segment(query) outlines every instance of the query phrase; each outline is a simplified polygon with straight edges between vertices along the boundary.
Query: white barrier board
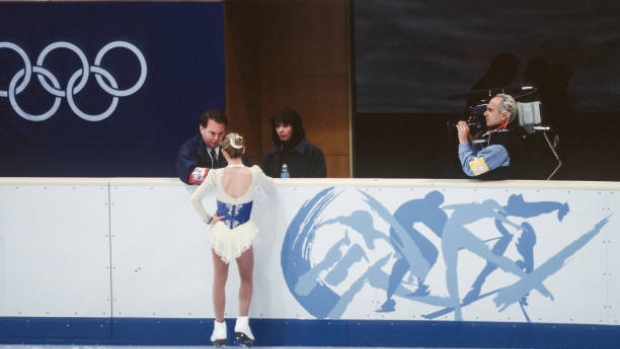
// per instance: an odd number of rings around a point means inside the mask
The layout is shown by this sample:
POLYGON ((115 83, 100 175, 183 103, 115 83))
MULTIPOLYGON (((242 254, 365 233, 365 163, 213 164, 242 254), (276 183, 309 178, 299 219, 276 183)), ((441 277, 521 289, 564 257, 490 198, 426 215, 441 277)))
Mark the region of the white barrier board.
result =
POLYGON ((0 185, 0 312, 1 316, 62 317, 111 317, 110 255, 108 186, 50 185, 17 185, 0 185))
MULTIPOLYGON (((251 314, 254 318, 374 320, 423 320, 603 324, 618 325, 620 253, 615 237, 620 227, 615 213, 620 211, 620 186, 614 183, 495 182, 406 180, 380 180, 276 181, 275 192, 263 192, 256 200, 252 217, 261 230, 255 245, 255 286, 251 314)), ((95 184, 13 179, 0 183, 0 239, 1 262, 0 316, 29 316, 163 318, 211 318, 211 257, 207 229, 190 206, 189 197, 195 188, 173 180, 135 180, 99 179, 95 184)), ((236 316, 238 277, 233 263, 227 291, 227 316, 236 316)), ((214 201, 212 196, 204 199, 208 206, 214 201)))

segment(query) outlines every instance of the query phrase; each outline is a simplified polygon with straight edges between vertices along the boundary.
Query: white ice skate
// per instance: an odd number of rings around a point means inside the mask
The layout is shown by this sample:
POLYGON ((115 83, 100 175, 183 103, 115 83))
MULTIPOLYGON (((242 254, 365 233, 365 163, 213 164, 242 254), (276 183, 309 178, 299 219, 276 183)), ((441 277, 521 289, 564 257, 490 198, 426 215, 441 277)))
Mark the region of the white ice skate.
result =
POLYGON ((237 341, 239 345, 246 346, 248 347, 252 345, 254 341, 254 337, 251 330, 249 326, 249 318, 246 316, 242 317, 238 317, 236 321, 235 328, 235 336, 237 341))
POLYGON ((212 334, 210 338, 211 342, 213 342, 216 347, 222 347, 226 345, 227 339, 227 328, 226 323, 225 321, 219 322, 215 320, 212 334))

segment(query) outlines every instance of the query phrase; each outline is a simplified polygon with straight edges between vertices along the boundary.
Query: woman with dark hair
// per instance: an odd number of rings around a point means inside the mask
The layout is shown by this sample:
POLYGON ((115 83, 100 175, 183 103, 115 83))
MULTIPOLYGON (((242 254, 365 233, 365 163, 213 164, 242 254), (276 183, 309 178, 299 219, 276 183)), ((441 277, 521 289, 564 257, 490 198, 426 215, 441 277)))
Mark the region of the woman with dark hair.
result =
POLYGON ((266 175, 273 177, 280 177, 283 171, 283 167, 287 169, 288 176, 292 178, 325 178, 327 174, 325 160, 323 153, 318 147, 307 141, 301 118, 299 114, 296 110, 287 107, 278 111, 271 117, 272 135, 274 146, 265 154, 262 164, 262 168, 266 175))

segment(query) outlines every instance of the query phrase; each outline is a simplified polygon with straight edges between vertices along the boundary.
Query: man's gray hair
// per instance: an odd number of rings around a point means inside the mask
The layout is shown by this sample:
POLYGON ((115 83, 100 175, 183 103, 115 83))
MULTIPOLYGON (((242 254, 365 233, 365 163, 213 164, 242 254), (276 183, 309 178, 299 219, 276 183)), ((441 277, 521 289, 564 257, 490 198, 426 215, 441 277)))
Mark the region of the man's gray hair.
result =
POLYGON ((517 104, 514 98, 511 96, 507 94, 498 94, 494 97, 498 97, 502 99, 502 101, 499 106, 500 112, 502 113, 506 111, 510 112, 509 113, 509 121, 512 122, 516 119, 517 115, 518 115, 517 104))

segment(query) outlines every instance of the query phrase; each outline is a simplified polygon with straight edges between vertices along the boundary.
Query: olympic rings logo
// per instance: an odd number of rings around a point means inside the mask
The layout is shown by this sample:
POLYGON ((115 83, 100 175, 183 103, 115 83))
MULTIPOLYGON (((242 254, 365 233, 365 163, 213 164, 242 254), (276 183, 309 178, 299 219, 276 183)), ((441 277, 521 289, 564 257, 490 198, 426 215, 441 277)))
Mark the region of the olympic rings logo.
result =
POLYGON ((62 41, 58 41, 47 46, 38 56, 36 65, 32 66, 29 57, 22 48, 10 42, 0 42, 0 50, 5 49, 11 50, 18 54, 25 66, 15 73, 11 79, 7 90, 0 90, 0 97, 8 97, 13 110, 24 119, 37 122, 46 120, 56 113, 60 105, 62 97, 66 99, 72 111, 79 117, 85 120, 94 122, 103 120, 110 116, 116 109, 120 97, 126 97, 132 95, 141 88, 147 78, 147 65, 143 54, 138 48, 129 42, 121 41, 111 42, 100 49, 95 58, 94 65, 91 66, 82 50, 72 43, 62 41), (137 82, 132 86, 123 90, 119 88, 116 80, 109 71, 100 66, 104 57, 110 50, 123 48, 132 52, 138 59, 141 71, 137 82), (75 102, 75 97, 85 86, 91 73, 95 75, 96 80, 101 89, 112 96, 112 102, 106 110, 99 114, 89 114, 79 109, 75 102), (48 111, 38 115, 34 115, 27 112, 18 104, 17 97, 26 87, 30 82, 33 74, 37 75, 38 80, 44 90, 54 96, 54 103, 48 111), (76 54, 82 64, 69 79, 64 90, 61 89, 60 83, 54 74, 43 67, 46 57, 53 51, 59 49, 67 49, 76 54))

